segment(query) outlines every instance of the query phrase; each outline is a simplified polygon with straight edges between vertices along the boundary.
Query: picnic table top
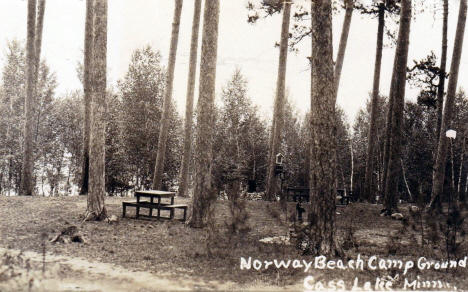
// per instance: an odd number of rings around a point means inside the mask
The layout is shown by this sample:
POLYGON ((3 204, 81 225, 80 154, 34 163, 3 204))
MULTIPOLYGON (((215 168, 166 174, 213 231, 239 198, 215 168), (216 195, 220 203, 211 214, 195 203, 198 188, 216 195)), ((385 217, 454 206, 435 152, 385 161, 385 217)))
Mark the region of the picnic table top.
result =
POLYGON ((152 197, 150 196, 161 197, 174 197, 176 194, 176 192, 172 192, 155 190, 149 190, 145 191, 135 191, 135 196, 145 196, 152 197))

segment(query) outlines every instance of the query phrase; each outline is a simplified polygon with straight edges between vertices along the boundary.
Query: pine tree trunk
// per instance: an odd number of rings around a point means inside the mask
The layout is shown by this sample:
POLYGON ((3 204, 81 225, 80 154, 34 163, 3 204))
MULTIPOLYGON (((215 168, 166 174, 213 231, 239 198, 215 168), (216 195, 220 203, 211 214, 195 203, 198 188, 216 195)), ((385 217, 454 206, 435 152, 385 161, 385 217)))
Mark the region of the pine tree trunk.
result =
POLYGON ((214 118, 215 85, 218 41, 219 11, 219 0, 206 0, 205 3, 203 24, 200 75, 199 97, 197 107, 197 135, 195 149, 195 159, 194 168, 195 172, 194 189, 194 194, 192 200, 192 210, 189 225, 195 228, 201 228, 205 226, 211 214, 211 208, 212 204, 216 199, 216 195, 213 191, 211 173, 214 118))
POLYGON ((189 183, 189 169, 191 157, 192 147, 193 110, 194 94, 195 89, 198 43, 200 22, 201 6, 202 0, 195 0, 194 7, 194 12, 192 28, 191 44, 190 53, 189 70, 187 91, 185 115, 184 144, 183 154, 182 158, 180 174, 179 196, 188 197, 189 183))
POLYGON ((393 111, 394 97, 393 99, 394 83, 392 78, 392 80, 389 97, 387 113, 386 120, 385 137, 384 135, 383 164, 381 186, 381 198, 384 199, 386 192, 386 185, 388 173, 388 167, 390 147, 391 133, 391 125, 392 121, 393 111))
POLYGON ((442 196, 445 176, 445 169, 447 156, 448 140, 449 138, 445 136, 446 131, 450 129, 452 118, 453 108, 456 94, 458 79, 460 63, 462 52, 467 12, 467 0, 461 0, 460 3, 459 13, 451 65, 450 72, 450 76, 442 121, 437 153, 435 168, 433 179, 433 185, 430 203, 428 209, 433 212, 435 206, 434 202, 442 196))
POLYGON ((35 113, 36 93, 37 79, 35 75, 36 69, 35 67, 36 63, 35 32, 36 28, 36 0, 28 0, 27 38, 27 93, 25 105, 25 109, 24 140, 20 188, 19 195, 24 195, 31 196, 34 192, 34 180, 33 176, 34 160, 34 123, 35 113))
POLYGON ((391 134, 390 138, 389 153, 386 187, 386 191, 384 201, 384 207, 388 213, 392 213, 397 210, 398 196, 398 182, 401 169, 400 164, 402 149, 402 131, 405 91, 406 85, 406 73, 409 45, 410 26, 411 22, 412 4, 412 0, 403 0, 402 5, 400 19, 400 25, 396 51, 395 56, 396 60, 392 78, 394 83, 392 120, 390 126, 390 130, 391 134))
MULTIPOLYGON (((384 201, 386 193, 386 189, 388 173, 388 167, 390 152, 390 143, 392 135, 392 126, 391 128, 392 123, 394 107, 394 101, 395 85, 396 81, 395 80, 396 74, 392 74, 389 97, 387 113, 386 120, 386 126, 384 139, 383 164, 382 177, 381 196, 384 201)), ((393 68, 397 68, 397 65, 399 58, 398 54, 396 54, 394 59, 394 63, 393 68)))
POLYGON ((462 150, 461 154, 460 163, 459 173, 457 187, 457 200, 460 201, 461 188, 462 180, 462 176, 463 166, 465 151, 466 142, 466 138, 464 138, 462 144, 462 150))
POLYGON ((284 4, 281 33, 280 50, 278 73, 276 94, 274 108, 274 114, 270 136, 270 146, 268 160, 268 169, 266 187, 267 200, 275 201, 280 190, 278 188, 278 177, 275 172, 276 160, 276 156, 279 152, 281 148, 281 142, 283 133, 284 115, 285 91, 286 68, 287 64, 288 43, 291 8, 291 2, 285 2, 284 4))
POLYGON ((374 157, 377 135, 377 128, 376 124, 377 118, 377 108, 379 96, 380 77, 383 45, 383 36, 385 24, 385 7, 383 3, 379 5, 378 29, 377 38, 376 57, 374 71, 373 90, 371 104, 370 121, 368 137, 368 143, 366 165, 364 189, 364 194, 363 199, 369 202, 373 202, 375 199, 375 191, 373 179, 374 161, 375 157, 374 157))
MULTIPOLYGON (((39 0, 37 7, 37 18, 36 22, 35 43, 36 54, 35 59, 35 79, 38 84, 39 82, 39 78, 40 60, 42 40, 43 27, 44 21, 45 8, 46 0, 39 0)), ((38 136, 40 123, 41 121, 41 116, 42 108, 39 96, 36 91, 36 109, 37 115, 34 137, 34 144, 36 144, 38 136)))
POLYGON ((80 195, 85 195, 88 193, 89 183, 89 163, 90 157, 89 157, 91 113, 91 87, 92 77, 93 41, 94 37, 93 26, 93 20, 95 0, 87 0, 86 5, 86 19, 85 28, 84 51, 84 73, 83 77, 84 99, 83 133, 83 153, 82 176, 82 184, 80 192, 80 195))
POLYGON ((341 74, 346 50, 349 33, 352 17, 354 7, 353 0, 346 0, 346 11, 339 45, 337 58, 336 62, 334 75, 335 87, 335 99, 337 95, 339 88, 341 74))
POLYGON ((305 140, 306 138, 305 145, 305 154, 304 179, 304 185, 305 187, 309 187, 310 183, 310 152, 311 146, 310 148, 311 139, 311 135, 310 126, 311 128, 310 121, 310 114, 309 114, 305 116, 306 122, 306 127, 307 127, 306 131, 306 135, 305 140))
POLYGON ((162 117, 160 124, 157 152, 152 189, 161 190, 164 168, 166 146, 169 128, 171 113, 172 93, 175 65, 178 41, 180 22, 183 0, 175 0, 175 5, 172 28, 170 49, 167 73, 164 99, 162 117))
POLYGON ((312 63, 311 113, 311 150, 310 167, 311 173, 310 182, 311 210, 309 216, 309 220, 311 224, 310 239, 312 244, 311 249, 321 255, 330 255, 335 252, 336 239, 335 220, 336 208, 335 204, 336 190, 336 138, 335 92, 334 77, 332 31, 332 9, 331 0, 318 0, 312 2, 312 63))
POLYGON ((35 61, 36 62, 35 69, 35 79, 38 80, 39 76, 40 60, 42 41, 43 28, 45 11, 46 0, 39 0, 38 4, 37 19, 36 25, 35 40, 35 48, 36 52, 35 61))
POLYGON ((96 0, 95 5, 94 30, 93 59, 91 89, 92 98, 91 105, 90 149, 89 184, 89 190, 87 204, 87 210, 85 220, 100 220, 107 219, 107 214, 105 204, 105 145, 106 123, 106 81, 107 73, 106 69, 107 59, 107 0, 96 0))
POLYGON ((443 108, 444 92, 445 88, 446 70, 447 55, 448 41, 447 33, 448 29, 448 0, 444 0, 443 7, 444 11, 443 15, 442 48, 441 60, 439 82, 438 86, 437 99, 437 124, 436 133, 437 145, 439 140, 441 128, 443 108))

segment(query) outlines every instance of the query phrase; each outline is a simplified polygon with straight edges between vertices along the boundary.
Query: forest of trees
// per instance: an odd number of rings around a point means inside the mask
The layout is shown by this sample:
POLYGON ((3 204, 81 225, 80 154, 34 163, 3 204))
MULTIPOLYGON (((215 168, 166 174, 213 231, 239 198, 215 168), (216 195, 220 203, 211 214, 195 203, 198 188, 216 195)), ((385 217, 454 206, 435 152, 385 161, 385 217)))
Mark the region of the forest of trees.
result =
POLYGON ((264 116, 252 100, 256 98, 249 93, 249 78, 244 75, 241 63, 233 70, 229 79, 222 81, 222 91, 215 92, 220 10, 219 0, 206 0, 202 11, 201 1, 196 1, 193 23, 186 117, 179 116, 172 94, 182 0, 176 0, 168 63, 163 63, 164 55, 149 45, 135 49, 125 75, 114 88, 107 83, 107 0, 87 0, 84 62, 77 70, 84 90, 56 95, 57 78, 47 63, 40 58, 45 1, 28 0, 28 32, 26 41, 12 38, 4 52, 5 65, 1 69, 0 102, 0 191, 2 195, 40 195, 47 196, 88 194, 87 218, 103 219, 107 217, 103 196, 128 196, 135 190, 148 189, 176 190, 181 186, 181 196, 193 196, 191 227, 204 227, 212 202, 219 198, 239 199, 240 194, 262 193, 264 199, 275 201, 283 197, 280 187, 309 187, 312 199, 310 220, 315 222, 314 241, 318 250, 325 254, 331 253, 334 245, 334 225, 336 188, 344 188, 352 192, 352 200, 383 204, 389 215, 397 211, 400 200, 427 205, 430 211, 447 200, 466 201, 468 194, 468 157, 467 140, 468 104, 465 92, 457 90, 467 7, 466 0, 461 0, 451 63, 447 66, 447 21, 448 1, 444 1, 444 24, 441 65, 434 53, 408 69, 412 19, 418 17, 413 8, 423 4, 410 0, 374 2, 367 6, 358 1, 318 0, 292 13, 295 2, 269 1, 248 4, 248 21, 254 23, 257 19, 282 14, 281 26, 278 30, 279 61, 273 117, 264 116), (336 102, 353 10, 376 17, 378 24, 373 87, 366 104, 351 122, 336 102), (311 109, 303 116, 289 97, 286 83, 288 51, 309 35, 312 39, 310 62, 311 86, 311 109), (395 55, 390 93, 379 91, 384 31, 394 46, 395 55), (333 54, 332 22, 333 10, 346 10, 336 63, 333 54), (193 109, 199 30, 201 34, 200 82, 197 107, 193 109), (275 157, 279 152, 284 156, 284 175, 281 184, 275 168, 275 157), (421 90, 416 102, 404 97, 407 82, 421 90), (389 32, 385 22, 388 15, 397 18, 398 30, 389 32), (448 129, 457 130, 456 140, 445 136, 448 129), (203 14, 203 28, 199 23, 203 14))

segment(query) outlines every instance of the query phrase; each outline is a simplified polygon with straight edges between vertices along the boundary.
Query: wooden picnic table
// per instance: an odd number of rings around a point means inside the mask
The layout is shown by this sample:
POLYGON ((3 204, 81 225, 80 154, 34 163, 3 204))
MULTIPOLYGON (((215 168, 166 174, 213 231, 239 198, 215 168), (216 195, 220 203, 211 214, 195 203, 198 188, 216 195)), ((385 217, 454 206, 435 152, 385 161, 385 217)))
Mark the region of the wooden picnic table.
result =
MULTIPOLYGON (((162 206, 173 205, 174 203, 174 198, 176 194, 175 192, 171 192, 155 190, 149 190, 147 191, 135 191, 135 196, 137 199, 137 203, 142 203, 147 202, 149 201, 141 201, 141 198, 148 198, 150 199, 149 203, 153 205, 154 204, 157 210, 157 218, 159 219, 161 218, 160 214, 161 208, 162 206), (171 202, 170 204, 165 203, 161 203, 161 198, 170 198, 171 202), (154 202, 154 198, 157 198, 158 200, 156 204, 154 202)), ((153 208, 149 208, 149 216, 152 217, 153 213, 152 215, 153 208)), ((137 219, 139 216, 139 208, 137 208, 137 212, 136 217, 137 219)), ((171 219, 173 216, 173 210, 171 210, 171 219)))
POLYGON ((174 219, 174 209, 184 209, 184 215, 183 219, 185 222, 188 205, 180 204, 174 204, 174 198, 177 192, 172 192, 156 190, 148 190, 146 191, 135 191, 136 202, 123 202, 123 217, 125 217, 126 211, 126 207, 136 207, 136 213, 135 218, 137 219, 140 217, 152 218, 157 219, 174 219), (149 209, 149 215, 140 215, 140 208, 145 208, 149 209), (170 217, 161 217, 161 210, 165 210, 170 211, 170 217), (157 215, 153 217, 153 209, 157 209, 157 215), (162 202, 162 199, 170 199, 170 203, 166 202, 162 202), (157 202, 155 202, 154 198, 157 198, 157 202))

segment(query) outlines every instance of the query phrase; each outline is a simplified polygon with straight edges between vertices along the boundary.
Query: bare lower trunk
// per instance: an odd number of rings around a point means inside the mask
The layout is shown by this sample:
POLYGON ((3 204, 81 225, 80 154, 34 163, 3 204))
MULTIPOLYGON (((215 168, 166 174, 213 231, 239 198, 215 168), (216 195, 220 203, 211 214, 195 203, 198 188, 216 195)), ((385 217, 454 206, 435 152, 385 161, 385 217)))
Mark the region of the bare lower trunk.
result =
POLYGON ((94 37, 93 26, 93 20, 95 0, 87 0, 86 7, 85 39, 84 40, 84 73, 83 77, 84 99, 83 133, 83 153, 82 176, 82 183, 80 193, 80 195, 85 195, 88 193, 89 183, 89 150, 90 136, 91 114, 91 87, 92 77, 93 41, 94 37))
POLYGON ((412 202, 412 194, 410 189, 408 183, 405 172, 404 164, 403 159, 400 159, 401 166, 402 170, 403 177, 408 194, 409 197, 409 201, 412 202))
POLYGON ((406 81, 406 73, 409 45, 409 40, 411 20, 412 0, 403 0, 402 5, 400 19, 400 26, 395 57, 397 59, 393 73, 394 88, 393 95, 394 102, 393 106, 392 121, 390 125, 391 136, 390 137, 389 154, 387 176, 384 203, 384 208, 390 213, 397 211, 398 195, 398 182, 401 169, 400 165, 402 149, 402 131, 404 104, 406 81))
POLYGON ((276 160, 276 156, 279 152, 281 148, 281 141, 283 133, 284 115, 286 67, 287 63, 287 55, 291 6, 291 2, 285 2, 284 5, 282 22, 281 37, 279 62, 276 95, 274 107, 274 115, 270 137, 270 147, 269 151, 266 189, 267 199, 271 201, 275 200, 280 191, 278 187, 278 176, 275 172, 276 160))
POLYGON ((392 92, 393 92, 393 80, 392 83, 390 92, 387 112, 386 123, 385 135, 384 140, 383 163, 382 177, 381 194, 382 199, 386 198, 385 197, 386 191, 386 185, 388 174, 388 165, 390 148, 391 132, 391 125, 392 121, 393 109, 394 100, 392 92))
POLYGON ((311 2, 312 20, 312 57, 311 120, 311 175, 310 180, 311 210, 308 218, 311 225, 310 237, 313 254, 330 255, 336 252, 335 216, 336 212, 335 200, 336 194, 336 139, 333 139, 336 135, 335 94, 333 58, 332 29, 332 9, 331 0, 319 0, 311 2))
POLYGON ((27 38, 27 92, 25 104, 25 119, 23 136, 24 138, 21 177, 20 190, 19 195, 24 195, 31 196, 34 192, 34 180, 33 176, 34 160, 34 123, 35 113, 36 93, 37 79, 35 75, 36 70, 35 66, 36 62, 35 33, 36 27, 36 0, 28 0, 27 38))
POLYGON ((429 205, 429 210, 434 210, 434 203, 442 196, 445 176, 445 168, 447 156, 448 140, 449 138, 445 136, 445 132, 450 128, 454 103, 456 94, 461 56, 463 45, 463 40, 465 29, 467 9, 467 0, 461 0, 460 3, 459 13, 451 65, 450 72, 451 76, 448 85, 447 95, 441 127, 441 131, 439 139, 433 182, 433 185, 430 204, 429 205))
POLYGON ((219 16, 219 0, 206 0, 205 4, 203 24, 202 49, 201 54, 199 96, 197 108, 198 117, 197 126, 197 134, 195 152, 195 179, 194 194, 192 200, 192 210, 189 225, 195 228, 205 227, 211 213, 212 204, 216 199, 216 195, 213 191, 211 174, 214 115, 215 82, 216 74, 217 52, 219 16))
POLYGON ((383 44, 383 37, 385 22, 385 8, 384 4, 380 4, 379 9, 379 18, 376 53, 376 57, 374 71, 373 89, 372 94, 369 131, 368 138, 368 144, 366 161, 366 165, 364 189, 364 195, 362 199, 372 203, 375 199, 375 190, 373 178, 374 166, 374 159, 377 135, 377 127, 376 123, 377 119, 377 108, 379 95, 379 91, 381 67, 383 44))
POLYGON ((452 188, 452 192, 456 191, 455 190, 455 181, 454 164, 453 146, 453 141, 451 138, 450 143, 450 147, 451 165, 451 176, 452 188))
POLYGON ((185 118, 184 141, 184 150, 182 158, 180 174, 180 178, 179 195, 184 197, 188 196, 189 182, 189 169, 191 156, 192 142, 193 112, 193 104, 195 87, 198 44, 201 8, 201 0, 195 0, 193 21, 192 28, 191 45, 190 52, 189 71, 187 92, 186 103, 185 118))
POLYGON ((94 26, 95 28, 93 68, 93 77, 91 85, 92 100, 91 105, 90 157, 89 180, 89 190, 85 220, 93 219, 100 220, 107 219, 107 213, 105 205, 105 145, 106 123, 106 81, 107 73, 106 69, 107 59, 107 0, 96 0, 95 9, 95 21, 94 26))
POLYGON ((163 105, 163 110, 160 125, 157 153, 152 189, 161 189, 164 169, 166 146, 169 128, 169 124, 171 115, 172 91, 173 86, 174 72, 176 57, 178 41, 180 22, 183 0, 175 0, 175 5, 172 29, 170 49, 167 73, 166 80, 165 93, 163 105))

